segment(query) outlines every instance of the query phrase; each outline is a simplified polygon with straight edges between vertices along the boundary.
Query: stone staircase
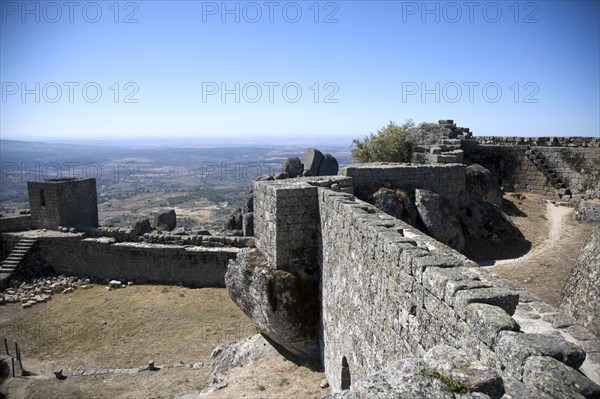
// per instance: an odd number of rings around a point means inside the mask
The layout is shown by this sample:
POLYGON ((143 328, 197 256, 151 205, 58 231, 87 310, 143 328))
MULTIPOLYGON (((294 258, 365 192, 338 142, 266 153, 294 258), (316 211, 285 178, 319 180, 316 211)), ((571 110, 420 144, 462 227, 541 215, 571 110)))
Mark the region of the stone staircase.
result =
POLYGON ((562 200, 567 201, 571 200, 571 192, 567 186, 558 175, 550 166, 548 166, 543 156, 538 152, 529 146, 528 145, 525 154, 532 162, 537 168, 547 179, 551 186, 555 188, 558 195, 562 200))
POLYGON ((26 255, 36 242, 36 238, 21 238, 15 247, 4 261, 0 262, 0 274, 7 274, 11 275, 17 270, 26 255))

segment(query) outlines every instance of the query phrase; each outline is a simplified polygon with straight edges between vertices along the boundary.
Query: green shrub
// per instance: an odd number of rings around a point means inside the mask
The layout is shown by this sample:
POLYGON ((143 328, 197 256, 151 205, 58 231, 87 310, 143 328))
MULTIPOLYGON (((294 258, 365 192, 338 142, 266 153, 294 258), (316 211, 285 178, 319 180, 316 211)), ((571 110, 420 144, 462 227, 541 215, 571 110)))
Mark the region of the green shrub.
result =
POLYGON ((354 139, 351 149, 351 153, 353 157, 358 163, 371 162, 411 162, 413 151, 415 146, 413 141, 407 130, 415 125, 412 120, 408 120, 407 122, 400 126, 391 121, 387 126, 379 130, 375 136, 372 132, 369 136, 365 136, 363 140, 354 139))

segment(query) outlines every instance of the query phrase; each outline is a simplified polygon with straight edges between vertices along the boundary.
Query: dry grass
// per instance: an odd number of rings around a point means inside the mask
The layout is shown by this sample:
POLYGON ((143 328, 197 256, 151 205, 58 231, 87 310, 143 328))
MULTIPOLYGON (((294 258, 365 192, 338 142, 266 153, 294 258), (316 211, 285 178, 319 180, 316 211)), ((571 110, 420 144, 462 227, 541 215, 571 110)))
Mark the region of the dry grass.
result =
MULTIPOLYGON (((3 306, 0 315, 0 334, 18 342, 21 347, 25 368, 37 374, 46 375, 57 369, 72 370, 130 368, 142 366, 152 359, 158 365, 190 364, 204 361, 205 367, 200 369, 181 368, 161 370, 157 372, 145 371, 131 375, 110 375, 83 377, 70 377, 65 380, 47 379, 13 379, 2 389, 11 398, 77 399, 82 398, 175 398, 187 393, 200 391, 208 386, 210 355, 215 346, 223 342, 240 340, 256 333, 255 326, 230 299, 225 289, 190 289, 181 287, 144 285, 109 291, 102 286, 55 296, 50 302, 25 309, 16 304, 3 306)), ((219 397, 315 397, 325 394, 318 386, 323 374, 294 364, 278 354, 273 354, 254 365, 231 371, 226 377, 230 386, 214 393, 219 397), (259 385, 266 387, 263 393, 255 389, 259 385)))
POLYGON ((215 346, 224 341, 241 339, 254 334, 254 325, 229 298, 225 289, 192 289, 170 286, 133 286, 123 289, 108 291, 102 286, 95 286, 90 289, 55 296, 50 303, 36 305, 30 309, 22 309, 18 304, 4 307, 11 316, 11 320, 2 323, 2 334, 19 343, 25 358, 35 358, 54 368, 59 367, 68 370, 82 370, 88 368, 123 368, 141 366, 153 358, 158 364, 193 363, 206 360, 215 346))

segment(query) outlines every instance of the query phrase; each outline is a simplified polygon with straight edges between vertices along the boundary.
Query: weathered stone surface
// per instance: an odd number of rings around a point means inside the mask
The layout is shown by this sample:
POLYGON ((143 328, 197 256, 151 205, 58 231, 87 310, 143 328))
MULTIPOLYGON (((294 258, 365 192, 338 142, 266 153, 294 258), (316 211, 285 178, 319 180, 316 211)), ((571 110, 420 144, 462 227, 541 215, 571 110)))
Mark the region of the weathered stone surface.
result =
POLYGON ((518 301, 519 296, 513 291, 503 288, 474 288, 476 289, 463 290, 456 292, 453 304, 458 314, 462 317, 466 317, 468 307, 466 305, 473 303, 482 303, 500 307, 510 315, 514 314, 518 301))
POLYGON ((174 210, 168 210, 170 211, 160 213, 154 217, 154 228, 159 231, 172 231, 176 226, 176 214, 174 210))
POLYGON ((397 191, 387 188, 381 188, 373 194, 374 201, 374 205, 386 213, 399 219, 401 219, 403 212, 404 206, 403 201, 399 197, 396 192, 397 191))
POLYGON ((492 398, 497 399, 501 398, 504 393, 502 379, 496 371, 478 362, 475 362, 468 358, 465 353, 454 348, 444 345, 439 345, 429 350, 423 359, 431 369, 443 375, 468 387, 470 391, 485 393, 492 398))
POLYGON ((540 399, 555 399, 548 395, 529 385, 524 384, 522 381, 518 380, 511 375, 500 370, 500 374, 503 380, 503 384, 505 392, 503 399, 529 399, 533 398, 540 399))
POLYGON ((452 130, 443 125, 432 123, 422 123, 417 126, 413 128, 408 129, 408 132, 415 142, 416 144, 423 145, 434 145, 442 142, 443 139, 448 137, 448 135, 452 130))
POLYGON ((290 178, 294 178, 302 175, 304 168, 301 160, 297 157, 291 157, 286 160, 282 166, 282 172, 286 172, 290 178))
POLYGON ((514 319, 507 314, 504 310, 499 307, 481 303, 470 303, 467 307, 466 321, 476 336, 489 346, 493 346, 500 331, 507 330, 518 330, 518 326, 514 319))
POLYGON ((243 227, 243 217, 242 212, 240 208, 236 208, 233 212, 228 218, 225 224, 225 229, 228 230, 241 230, 243 227))
POLYGON ((219 381, 219 375, 233 368, 245 366, 263 357, 268 354, 276 351, 270 343, 260 334, 255 335, 242 341, 222 344, 216 347, 211 354, 211 365, 210 382, 214 384, 219 381))
POLYGON ((567 314, 572 316, 592 332, 600 336, 600 224, 592 233, 580 251, 575 264, 564 287, 559 308, 567 314))
POLYGON ((374 192, 364 189, 356 195, 363 200, 371 203, 384 212, 391 216, 404 221, 412 226, 416 226, 419 217, 417 209, 414 203, 414 190, 410 190, 405 188, 396 188, 394 189, 383 187, 374 192))
POLYGON ((356 398, 367 399, 393 399, 402 398, 425 399, 453 399, 454 395, 449 387, 439 380, 434 377, 422 360, 414 358, 408 358, 393 364, 389 367, 381 371, 358 380, 353 386, 352 390, 332 395, 325 396, 323 399, 352 399, 356 398))
POLYGON ((324 157, 322 153, 318 150, 313 148, 308 148, 304 150, 304 154, 302 159, 302 163, 305 171, 309 171, 308 176, 318 176, 319 168, 322 161, 324 157))
POLYGON ((502 206, 503 193, 499 185, 498 179, 487 169, 478 164, 472 164, 466 168, 466 189, 471 195, 480 200, 492 203, 498 206, 502 206))
POLYGON ((448 200, 430 190, 420 189, 415 189, 415 205, 424 224, 429 234, 437 240, 459 251, 463 251, 465 242, 462 230, 458 220, 454 214, 451 205, 448 200))
POLYGON ((281 172, 273 175, 274 179, 277 180, 282 180, 290 178, 290 176, 285 172, 281 172))
POLYGON ((528 357, 533 356, 549 356, 558 360, 573 368, 578 369, 585 359, 585 353, 581 348, 574 344, 567 342, 563 338, 554 335, 519 333, 508 331, 500 331, 495 347, 496 351, 501 361, 506 365, 506 371, 518 379, 522 378, 525 363, 528 357))
POLYGON ((600 204, 587 201, 581 200, 578 204, 573 214, 573 218, 578 221, 593 223, 600 223, 600 204))
POLYGON ((325 154, 320 164, 318 171, 318 175, 321 176, 337 175, 339 166, 337 159, 330 154, 325 154))
POLYGON ((247 237, 252 237, 254 234, 254 212, 250 212, 243 215, 243 235, 247 237))
POLYGON ((572 368, 551 357, 543 356, 532 356, 527 359, 524 367, 523 380, 526 384, 530 385, 556 398, 600 398, 600 386, 594 383, 588 379, 579 372, 572 368))
POLYGON ((319 357, 318 332, 319 317, 317 300, 318 296, 317 283, 286 271, 272 268, 258 249, 242 249, 239 253, 236 261, 230 262, 225 278, 226 286, 231 299, 264 331, 262 332, 287 350, 293 355, 308 359, 315 359, 319 357))
POLYGON ((517 238, 522 237, 522 234, 516 225, 494 204, 480 200, 468 194, 461 196, 460 218, 460 222, 465 237, 490 241, 497 241, 502 239, 517 238))

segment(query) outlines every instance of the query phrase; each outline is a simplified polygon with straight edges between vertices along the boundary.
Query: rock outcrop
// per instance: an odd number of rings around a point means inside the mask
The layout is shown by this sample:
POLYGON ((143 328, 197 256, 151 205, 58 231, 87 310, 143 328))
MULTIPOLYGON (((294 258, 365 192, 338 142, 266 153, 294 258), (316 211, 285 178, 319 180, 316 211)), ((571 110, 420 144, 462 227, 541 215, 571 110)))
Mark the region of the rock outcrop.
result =
POLYGON ((503 193, 498 182, 498 180, 489 170, 478 164, 472 164, 466 168, 466 189, 471 195, 480 200, 489 202, 500 207, 502 206, 503 198, 503 193))
POLYGON ((319 168, 322 161, 324 157, 322 153, 318 150, 313 148, 308 148, 304 150, 302 162, 304 169, 303 176, 318 176, 319 168))
POLYGON ((516 225, 496 205, 479 199, 466 193, 461 198, 460 217, 460 221, 465 237, 479 240, 490 241, 496 241, 505 239, 518 238, 522 237, 522 234, 516 225))
POLYGON ((168 210, 170 211, 160 213, 154 217, 154 228, 159 231, 171 231, 175 229, 176 225, 176 214, 174 210, 168 210))
POLYGON ((228 230, 242 230, 243 226, 243 216, 241 208, 236 208, 233 212, 228 218, 225 225, 225 229, 228 230))
POLYGON ((284 163, 282 167, 282 172, 286 172, 290 178, 294 178, 302 175, 304 170, 303 165, 301 161, 298 157, 289 157, 284 163))
POLYGON ((424 224, 430 236, 443 243, 459 251, 463 251, 465 243, 464 235, 457 217, 453 213, 451 205, 445 198, 429 190, 419 189, 415 189, 415 205, 424 224))
POLYGON ((150 233, 152 229, 150 221, 147 219, 143 218, 135 222, 133 229, 132 234, 136 236, 142 236, 147 233, 150 233))
POLYGON ((600 203, 596 203, 588 201, 582 200, 577 204, 573 217, 573 218, 578 221, 593 223, 600 223, 600 203))
POLYGON ((324 176, 337 175, 339 167, 338 163, 335 157, 330 154, 325 154, 319 168, 318 172, 318 176, 324 176))
POLYGON ((255 322, 267 336, 290 352, 292 356, 296 356, 303 359, 318 359, 319 355, 318 332, 319 318, 318 303, 318 287, 317 282, 280 269, 273 268, 258 249, 246 249, 240 251, 236 260, 230 262, 225 278, 226 287, 230 296, 243 312, 255 322))
POLYGON ((592 332, 600 336, 600 224, 592 233, 580 251, 573 269, 563 290, 562 297, 559 308, 576 319, 592 332))
POLYGON ((211 355, 211 367, 210 382, 214 383, 218 382, 220 374, 224 373, 233 368, 245 366, 265 356, 270 353, 275 352, 275 349, 260 333, 239 342, 232 342, 221 344, 214 349, 211 355))

